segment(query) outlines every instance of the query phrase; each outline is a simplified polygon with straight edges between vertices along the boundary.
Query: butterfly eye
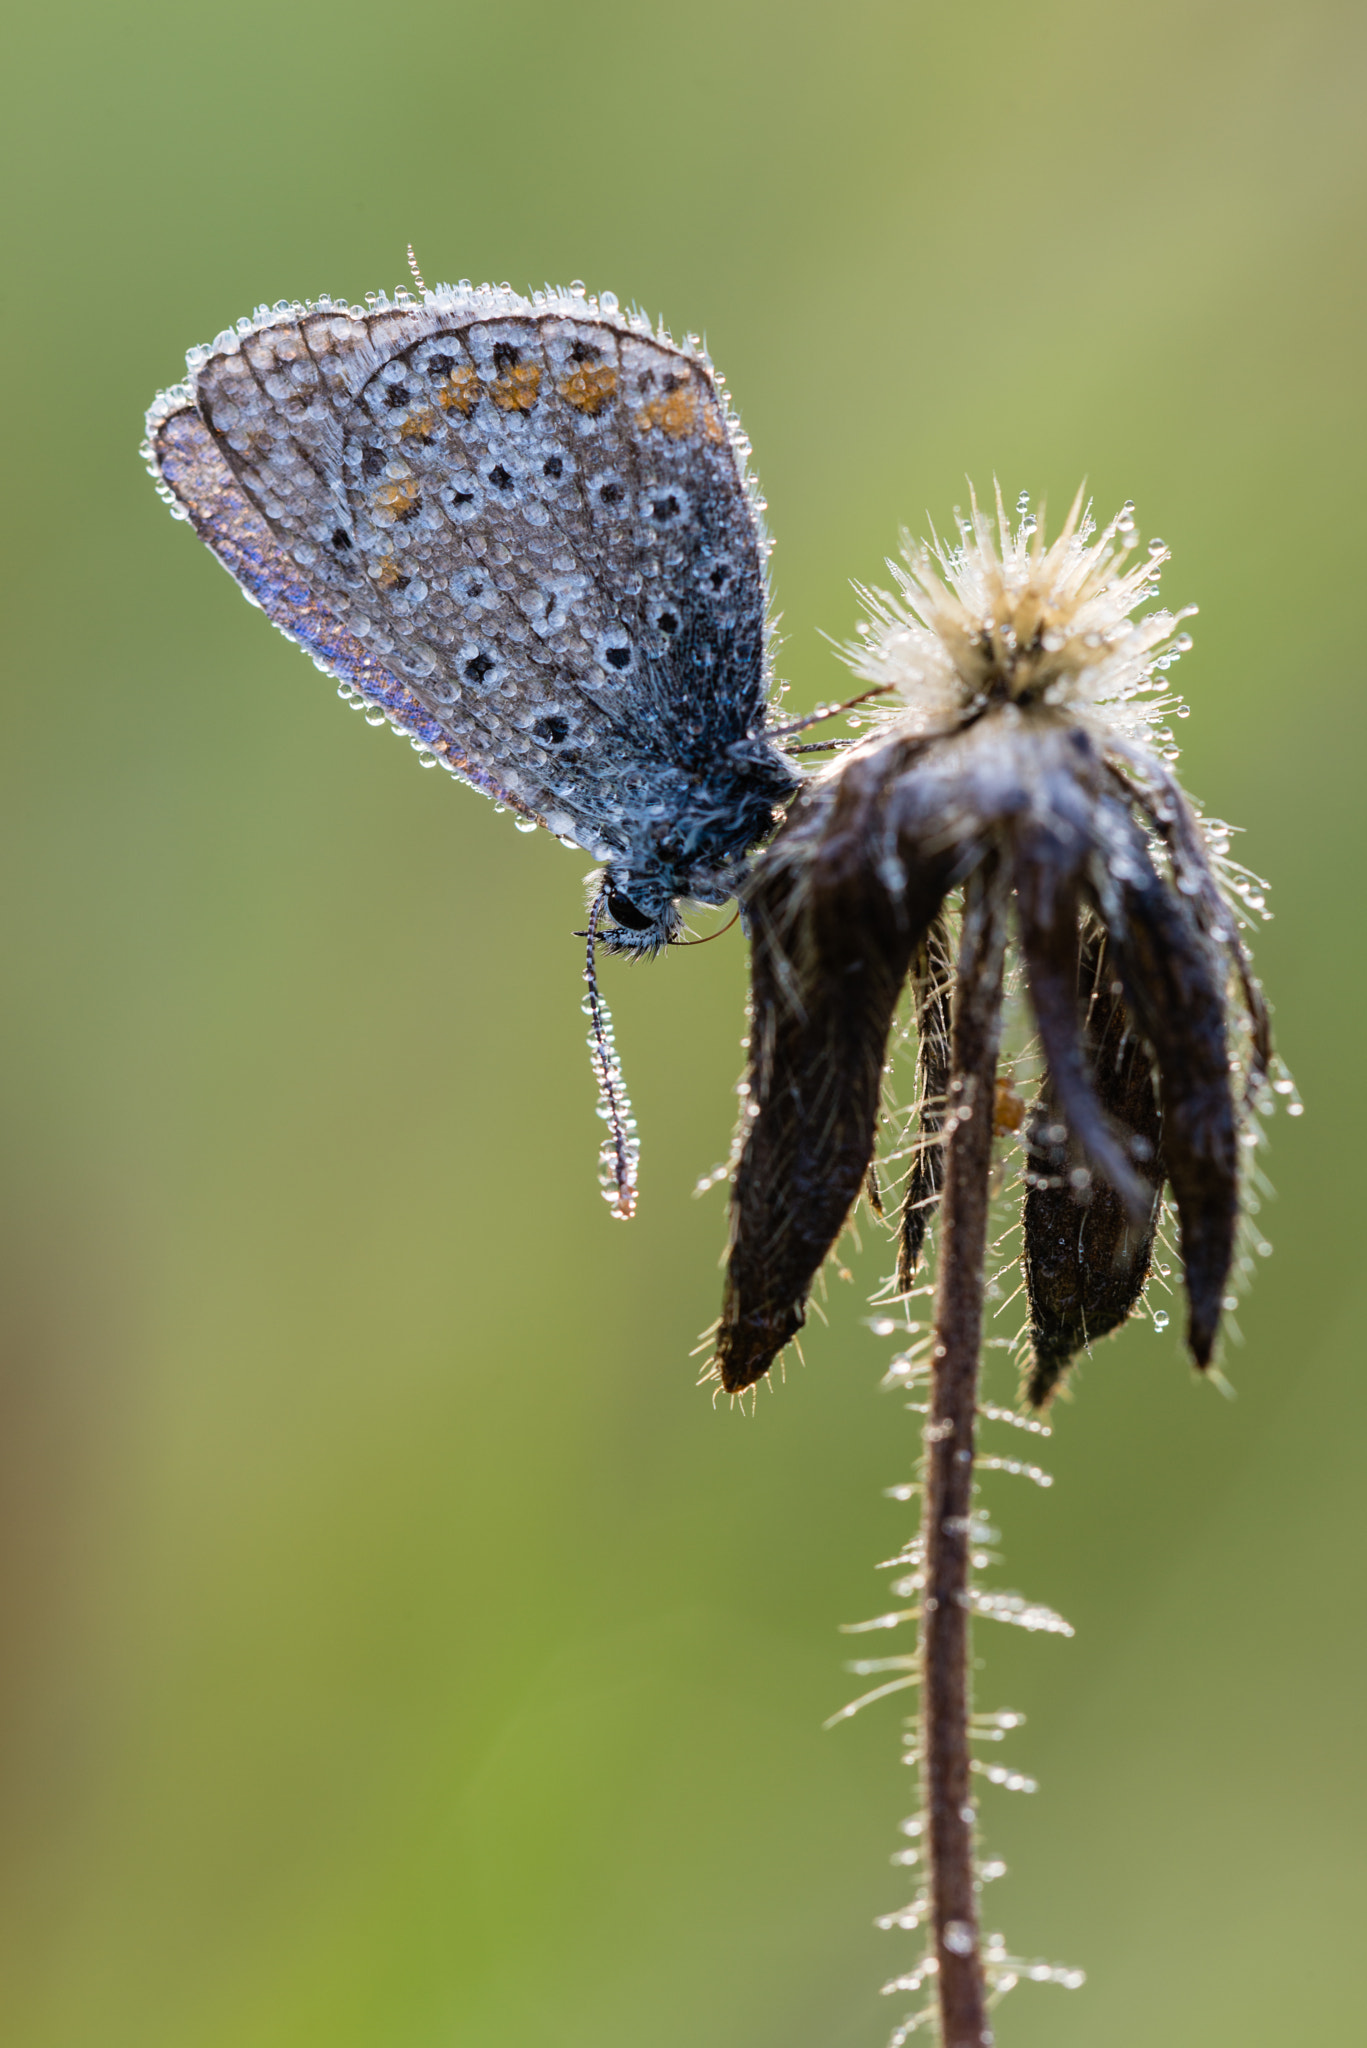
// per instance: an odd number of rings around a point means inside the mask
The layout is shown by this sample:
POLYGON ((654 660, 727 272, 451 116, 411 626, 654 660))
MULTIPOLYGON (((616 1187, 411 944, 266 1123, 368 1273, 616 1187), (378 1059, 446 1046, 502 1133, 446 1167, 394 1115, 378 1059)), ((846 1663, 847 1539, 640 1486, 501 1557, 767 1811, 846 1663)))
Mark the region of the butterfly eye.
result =
POLYGON ((616 923, 632 930, 645 931, 652 929, 655 921, 642 913, 631 900, 614 889, 608 889, 606 900, 608 911, 616 923))

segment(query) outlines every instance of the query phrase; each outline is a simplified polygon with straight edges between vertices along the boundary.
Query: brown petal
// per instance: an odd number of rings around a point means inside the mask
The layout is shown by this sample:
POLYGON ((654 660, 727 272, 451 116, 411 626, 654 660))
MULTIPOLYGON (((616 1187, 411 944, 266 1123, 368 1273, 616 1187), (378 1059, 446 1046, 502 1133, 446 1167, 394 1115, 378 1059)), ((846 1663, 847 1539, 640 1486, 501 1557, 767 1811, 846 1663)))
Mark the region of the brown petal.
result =
POLYGON ((1184 792, 1164 764, 1144 752, 1125 750, 1122 757, 1134 772, 1135 781, 1111 765, 1127 797, 1138 800, 1169 847, 1179 890, 1193 901, 1203 933, 1227 953, 1242 994, 1250 1028, 1251 1071, 1248 1076, 1248 1093, 1253 1100, 1266 1082, 1273 1054, 1270 1018, 1261 985, 1256 978, 1232 908, 1226 900, 1208 854, 1204 836, 1184 792))
POLYGON ((1059 1115, 1046 1077, 1032 1125, 1026 1195, 1023 1207, 1023 1256, 1033 1352, 1024 1390, 1033 1407, 1045 1406, 1073 1355, 1121 1325, 1133 1310, 1148 1276, 1159 1209, 1161 1121, 1150 1058, 1133 1027, 1103 933, 1090 921, 1082 942, 1079 984, 1083 1024, 1099 1105, 1126 1141, 1140 1138, 1155 1182, 1146 1222, 1135 1225, 1112 1187, 1097 1178, 1085 1192, 1071 1186, 1069 1149, 1048 1136, 1059 1115))
POLYGON ((1053 1097, 1072 1138, 1096 1173, 1114 1190, 1136 1228, 1143 1228, 1152 1209, 1153 1184, 1136 1171, 1125 1145, 1103 1110, 1084 1052, 1078 1013, 1078 938, 1081 902, 1077 878, 1078 854, 1085 849, 1051 829, 1033 822, 1021 826, 1017 833, 1016 878, 1018 924, 1032 1006, 1038 1024, 1053 1097))
POLYGON ((1210 1363, 1232 1256, 1238 1211, 1238 1142, 1229 1074, 1223 987, 1211 946, 1198 927, 1187 899, 1156 874, 1143 832, 1117 805, 1106 804, 1114 844, 1100 880, 1117 913, 1107 915, 1113 949, 1123 978, 1127 1003, 1152 1046, 1159 1074, 1164 1160, 1177 1204, 1189 1310, 1188 1343, 1198 1367, 1210 1363))
POLYGON ((861 1188, 872 1153, 888 1034, 909 964, 949 886, 951 854, 905 863, 887 860, 887 788, 906 762, 906 748, 885 748, 843 761, 839 778, 817 784, 800 800, 783 832, 759 864, 746 897, 752 929, 753 1006, 747 1112, 751 1119, 733 1189, 728 1275, 717 1344, 716 1370, 728 1392, 742 1389, 761 1377, 804 1320, 808 1290, 861 1188))

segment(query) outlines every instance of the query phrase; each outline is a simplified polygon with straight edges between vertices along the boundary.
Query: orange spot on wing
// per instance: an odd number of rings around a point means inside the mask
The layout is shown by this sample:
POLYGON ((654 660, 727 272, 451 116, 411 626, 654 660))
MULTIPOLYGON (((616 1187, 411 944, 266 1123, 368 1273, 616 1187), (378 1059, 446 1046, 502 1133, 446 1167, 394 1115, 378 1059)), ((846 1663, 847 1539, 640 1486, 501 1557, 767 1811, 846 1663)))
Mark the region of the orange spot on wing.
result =
POLYGON ((408 579, 403 574, 394 560, 391 558, 384 561, 374 579, 381 590, 388 590, 407 583, 408 579))
POLYGON ((591 417, 602 411, 615 395, 618 382, 618 374, 615 368, 603 365, 595 366, 583 365, 573 371, 558 386, 560 394, 573 408, 591 417))
POLYGON ((456 368, 440 387, 437 394, 440 405, 447 411, 455 409, 467 418, 479 400, 481 387, 478 378, 473 370, 467 367, 456 368))
POLYGON ((435 415, 429 408, 421 408, 408 415, 399 429, 400 440, 419 439, 426 441, 431 439, 436 426, 435 415))
POLYGON ((646 402, 638 416, 639 424, 645 428, 658 428, 674 439, 693 433, 696 426, 699 407, 697 390, 690 383, 682 381, 658 397, 646 402))
POLYGON ((529 412, 536 402, 541 376, 540 367, 530 364, 517 364, 501 373, 490 386, 490 394, 498 406, 505 411, 529 412))
POLYGON ((382 484, 375 494, 372 513, 382 522, 403 520, 415 510, 420 498, 420 487, 416 480, 411 478, 382 484))

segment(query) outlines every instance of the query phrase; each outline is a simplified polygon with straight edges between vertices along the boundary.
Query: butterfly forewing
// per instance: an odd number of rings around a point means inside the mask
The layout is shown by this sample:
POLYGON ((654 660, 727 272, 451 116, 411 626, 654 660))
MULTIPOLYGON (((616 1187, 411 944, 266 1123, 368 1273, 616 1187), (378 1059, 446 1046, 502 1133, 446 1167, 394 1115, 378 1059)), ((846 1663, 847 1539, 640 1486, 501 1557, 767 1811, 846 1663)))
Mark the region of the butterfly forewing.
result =
POLYGON ((645 813, 686 842, 688 788, 729 746, 762 730, 766 690, 764 564, 757 516, 712 379, 698 358, 575 302, 481 314, 473 299, 437 293, 411 307, 290 309, 201 354, 186 407, 150 416, 151 460, 230 571, 319 662, 387 707, 459 774, 605 858, 628 849, 645 813))

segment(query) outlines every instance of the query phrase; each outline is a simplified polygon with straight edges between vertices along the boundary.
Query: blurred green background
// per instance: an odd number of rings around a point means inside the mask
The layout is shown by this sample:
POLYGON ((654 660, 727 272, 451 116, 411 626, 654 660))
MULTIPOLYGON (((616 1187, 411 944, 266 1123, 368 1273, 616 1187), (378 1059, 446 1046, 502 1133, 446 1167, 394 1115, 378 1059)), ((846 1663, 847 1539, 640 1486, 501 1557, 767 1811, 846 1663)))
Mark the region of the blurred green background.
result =
POLYGON ((821 631, 844 637, 902 522, 943 521, 971 475, 1066 502, 1080 476, 1174 548, 1165 596, 1200 603, 1185 774, 1277 888, 1259 958, 1309 1113, 1273 1126, 1274 1257, 1243 1312, 1234 1406, 1191 1379, 1175 1341, 1137 1325, 1089 1365, 1047 1451, 1054 1490, 989 1481, 1011 1583, 1065 1611, 1073 1642, 984 1631, 980 1701, 1030 1714, 1006 1754, 1043 1781, 1035 1800, 987 1795, 988 1838, 1012 1863, 988 1911, 1018 1951, 1084 1965, 1085 1991, 1019 1990, 998 2016, 1006 2048, 1347 2041, 1360 2026, 1364 1807, 1362 1494, 1367 1381, 1360 1367, 1362 1005, 1364 13, 1344 0, 1155 0, 1155 5, 661 4, 52 4, 11 20, 4 92, 6 351, 5 1077, 0 1539, 3 2035, 18 2048, 636 2048, 873 2048, 909 2002, 877 1996, 916 1944, 871 1926, 911 1888, 887 1863, 910 1800, 894 1702, 823 1735, 848 1691, 836 1624, 875 1611, 910 1512, 880 1497, 915 1457, 914 1419, 877 1386, 889 1347, 864 1325, 886 1250, 873 1242, 755 1418, 712 1405, 689 1351, 716 1309, 724 1198, 690 1193, 728 1146, 745 976, 740 940, 607 977, 645 1141, 642 1215, 620 1228, 594 1191, 594 1109, 578 1005, 582 858, 532 838, 352 716, 157 502, 136 456, 142 408, 195 344, 263 300, 402 284, 410 236, 429 277, 588 281, 705 333, 740 405, 771 505, 782 668, 800 705, 841 687, 821 631))

